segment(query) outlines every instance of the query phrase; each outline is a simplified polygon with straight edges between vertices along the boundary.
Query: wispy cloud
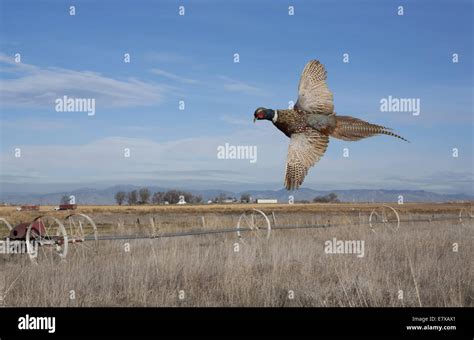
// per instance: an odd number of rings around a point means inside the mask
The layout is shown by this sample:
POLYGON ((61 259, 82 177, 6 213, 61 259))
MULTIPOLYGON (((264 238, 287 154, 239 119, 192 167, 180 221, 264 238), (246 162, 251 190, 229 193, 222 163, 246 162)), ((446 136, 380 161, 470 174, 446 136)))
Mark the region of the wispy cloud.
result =
POLYGON ((11 150, 4 150, 0 155, 0 161, 3 168, 0 174, 0 181, 14 181, 15 176, 20 184, 24 181, 25 176, 36 176, 40 182, 55 181, 68 181, 79 178, 83 181, 97 181, 114 180, 121 182, 128 180, 176 180, 186 175, 186 179, 240 181, 252 182, 266 179, 271 168, 275 168, 275 160, 270 152, 265 152, 278 143, 253 132, 240 131, 234 135, 189 138, 163 142, 156 142, 150 139, 143 138, 109 137, 95 140, 86 144, 72 145, 17 145, 22 151, 22 157, 16 158, 11 150), (237 145, 258 145, 258 163, 251 163, 247 160, 218 159, 218 147, 226 143, 237 145), (217 172, 221 172, 222 178, 216 178, 217 172), (129 158, 124 154, 129 149, 129 158), (76 164, 72 170, 70 164, 76 164), (268 170, 255 171, 264 168, 268 170))
POLYGON ((77 71, 68 69, 52 67, 41 67, 33 65, 14 62, 10 57, 0 54, 0 65, 2 65, 2 72, 8 72, 9 78, 2 77, 0 84, 2 105, 8 107, 22 106, 26 107, 49 106, 53 105, 56 98, 66 95, 70 97, 85 98, 95 98, 98 106, 107 107, 148 106, 159 104, 165 95, 171 91, 171 87, 160 84, 146 82, 133 78, 120 80, 105 76, 99 73, 88 71, 77 71))
MULTIPOLYGON (((207 137, 198 137, 159 142, 144 138, 110 137, 94 140, 86 144, 72 145, 17 145, 22 151, 22 158, 16 158, 11 148, 0 153, 0 163, 2 167, 0 182, 24 183, 30 180, 39 183, 54 182, 72 182, 78 179, 85 182, 100 182, 113 181, 120 183, 143 180, 158 182, 180 181, 185 184, 191 181, 204 180, 214 183, 216 187, 225 182, 260 183, 275 183, 282 185, 286 160, 286 152, 289 140, 269 126, 258 129, 238 129, 235 134, 207 137), (225 144, 257 146, 258 152, 258 161, 251 164, 248 160, 218 159, 217 148, 225 144), (124 150, 129 149, 130 157, 125 157, 124 150)), ((365 188, 406 189, 421 189, 440 192, 463 192, 472 194, 473 172, 456 172, 435 170, 428 172, 415 162, 400 163, 399 161, 374 163, 373 160, 380 156, 380 152, 369 152, 365 155, 355 156, 359 153, 357 147, 351 148, 351 158, 343 158, 341 151, 342 143, 332 143, 331 147, 322 159, 310 172, 305 180, 305 187, 332 189, 365 188), (347 169, 351 170, 351 175, 347 176, 347 169)), ((426 168, 437 169, 433 165, 425 160, 426 168)), ((360 150, 366 152, 362 145, 360 150)))
POLYGON ((435 171, 427 173, 422 176, 391 176, 384 179, 386 183, 392 183, 400 186, 404 185, 409 187, 432 191, 457 193, 458 192, 474 193, 474 175, 472 172, 454 171, 444 170, 446 171, 435 171))
POLYGON ((150 70, 150 72, 156 75, 165 77, 172 80, 187 84, 194 84, 199 82, 197 80, 183 77, 157 68, 154 68, 150 70))
POLYGON ((29 130, 32 131, 52 131, 65 128, 67 125, 64 121, 54 120, 49 120, 33 118, 27 118, 25 119, 21 119, 10 121, 5 121, 7 120, 0 121, 0 127, 3 129, 29 130))
POLYGON ((224 89, 230 92, 238 92, 255 95, 264 95, 265 93, 263 90, 255 86, 246 83, 242 81, 236 80, 226 76, 218 76, 218 78, 224 81, 224 86, 223 84, 224 89))

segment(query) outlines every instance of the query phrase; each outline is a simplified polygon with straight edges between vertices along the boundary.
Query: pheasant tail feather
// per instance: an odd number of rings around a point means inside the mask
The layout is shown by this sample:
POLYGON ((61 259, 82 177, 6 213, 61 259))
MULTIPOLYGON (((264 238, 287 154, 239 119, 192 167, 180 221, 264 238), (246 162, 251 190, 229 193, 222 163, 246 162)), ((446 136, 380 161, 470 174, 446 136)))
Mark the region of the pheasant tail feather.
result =
POLYGON ((336 116, 336 126, 334 130, 331 134, 332 137, 348 141, 356 141, 361 139, 383 134, 395 137, 403 140, 409 142, 406 139, 392 132, 390 128, 387 128, 383 126, 372 124, 356 118, 348 116, 336 116))

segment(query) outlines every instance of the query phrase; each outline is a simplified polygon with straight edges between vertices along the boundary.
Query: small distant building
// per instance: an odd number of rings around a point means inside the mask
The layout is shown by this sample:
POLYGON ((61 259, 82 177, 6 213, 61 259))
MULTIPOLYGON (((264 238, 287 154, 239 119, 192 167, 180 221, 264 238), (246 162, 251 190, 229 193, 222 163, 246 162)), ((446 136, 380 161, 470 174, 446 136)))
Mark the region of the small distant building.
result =
POLYGON ((274 204, 278 203, 278 200, 276 199, 257 199, 257 204, 274 204))

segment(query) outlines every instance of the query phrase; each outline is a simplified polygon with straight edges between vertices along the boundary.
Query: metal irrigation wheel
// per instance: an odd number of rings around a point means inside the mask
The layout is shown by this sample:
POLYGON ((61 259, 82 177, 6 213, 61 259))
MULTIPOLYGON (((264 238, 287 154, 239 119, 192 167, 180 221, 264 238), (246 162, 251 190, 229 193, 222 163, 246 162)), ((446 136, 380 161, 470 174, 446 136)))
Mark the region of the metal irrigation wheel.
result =
MULTIPOLYGON (((12 228, 11 224, 4 218, 0 218, 0 242, 6 241, 10 236, 10 235, 12 228)), ((8 251, 5 246, 4 249, 0 254, 0 262, 1 260, 0 266, 4 266, 3 260, 4 261, 8 261, 10 260, 10 256, 8 256, 8 251)), ((0 306, 1 304, 1 297, 2 292, 0 287, 0 306)))
POLYGON ((472 212, 472 206, 470 209, 466 208, 462 208, 459 213, 459 223, 463 226, 469 225, 472 226, 472 220, 474 217, 474 216, 472 212))
POLYGON ((68 215, 65 219, 65 227, 68 234, 68 240, 75 255, 76 254, 85 257, 89 253, 95 252, 97 248, 98 234, 96 225, 90 217, 84 214, 78 213, 68 215))
POLYGON ((240 216, 237 225, 237 236, 242 240, 240 229, 250 229, 258 238, 258 230, 265 229, 267 230, 266 236, 267 240, 270 236, 271 230, 271 225, 270 221, 264 212, 258 209, 253 209, 245 212, 240 216))
POLYGON ((373 209, 369 217, 369 224, 372 232, 376 233, 375 226, 380 224, 394 232, 397 232, 400 226, 400 218, 398 212, 392 207, 387 205, 383 205, 379 207, 374 209, 373 209))
POLYGON ((28 254, 32 262, 36 263, 40 261, 44 263, 54 264, 58 259, 61 260, 65 259, 68 251, 68 237, 63 224, 57 219, 51 216, 39 216, 32 221, 27 228, 26 237, 26 245, 28 254))
POLYGON ((0 228, 0 240, 5 239, 9 236, 12 229, 12 227, 10 223, 4 218, 0 218, 0 225, 4 225, 0 228))

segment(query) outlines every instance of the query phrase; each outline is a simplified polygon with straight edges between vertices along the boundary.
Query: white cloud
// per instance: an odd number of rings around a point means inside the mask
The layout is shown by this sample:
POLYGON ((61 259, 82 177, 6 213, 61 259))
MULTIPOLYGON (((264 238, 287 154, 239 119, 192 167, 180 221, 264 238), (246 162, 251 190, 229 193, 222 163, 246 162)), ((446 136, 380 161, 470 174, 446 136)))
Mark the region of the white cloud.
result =
MULTIPOLYGON (((26 178, 38 178, 38 182, 59 181, 81 182, 88 181, 107 181, 114 180, 121 183, 133 180, 197 180, 254 182, 258 180, 267 180, 268 172, 279 158, 270 153, 271 139, 262 138, 261 129, 243 132, 228 136, 190 138, 158 143, 149 139, 114 137, 103 138, 84 145, 17 145, 22 151, 21 158, 15 158, 13 150, 6 150, 1 154, 2 172, 0 177, 1 181, 13 181, 16 177, 19 184, 26 178), (254 165, 247 160, 223 160, 217 158, 217 147, 226 143, 237 145, 258 145, 258 162, 254 165), (130 158, 124 157, 124 148, 130 148, 130 158)), ((282 152, 287 148, 282 144, 282 152)), ((279 162, 285 157, 284 152, 279 162)), ((281 142, 286 143, 282 137, 281 142)))
POLYGON ((226 76, 219 76, 217 77, 225 82, 224 86, 223 84, 224 89, 230 92, 238 92, 255 95, 264 95, 265 93, 263 90, 257 87, 238 80, 236 80, 226 76))
POLYGON ((150 72, 156 75, 165 77, 172 80, 187 84, 194 84, 199 82, 197 80, 183 77, 177 75, 160 69, 154 68, 150 70, 150 72))
POLYGON ((46 68, 22 63, 15 63, 10 57, 0 54, 0 64, 2 64, 2 71, 9 74, 8 78, 3 77, 0 82, 2 105, 8 107, 21 106, 26 107, 53 106, 55 99, 64 96, 84 98, 95 98, 98 107, 149 106, 159 104, 163 99, 164 95, 169 93, 171 88, 164 85, 146 82, 131 78, 123 80, 116 79, 93 72, 87 71, 78 71, 53 67, 46 68), (17 76, 12 78, 11 74, 17 76))
POLYGON ((19 130, 42 131, 52 131, 65 128, 67 125, 65 121, 55 120, 49 120, 34 118, 26 118, 22 119, 19 119, 11 121, 0 121, 0 125, 1 129, 14 129, 19 130))
MULTIPOLYGON (((131 183, 135 181, 143 181, 167 183, 178 182, 184 186, 190 181, 206 181, 216 188, 225 182, 252 184, 275 183, 282 186, 289 140, 272 126, 264 123, 252 125, 250 129, 241 129, 232 135, 180 139, 166 142, 156 142, 150 139, 138 138, 112 137, 100 139, 81 145, 16 145, 22 150, 21 158, 14 158, 14 149, 4 149, 0 156, 1 171, 0 182, 19 183, 37 183, 60 182, 66 183, 95 182, 131 183), (257 163, 251 163, 247 160, 217 159, 217 147, 225 144, 257 146, 257 163), (130 148, 130 158, 124 158, 124 148, 130 148)), ((442 164, 428 155, 420 160, 419 151, 411 149, 409 144, 387 143, 383 149, 375 150, 366 150, 369 141, 351 145, 351 158, 342 158, 342 148, 347 146, 346 142, 332 141, 325 155, 310 171, 303 186, 318 189, 376 188, 403 189, 421 189, 451 192, 472 192, 472 171, 467 171, 460 176, 462 171, 450 172, 451 164, 442 164), (401 159, 385 159, 377 162, 385 155, 393 154, 395 149, 406 156, 401 159), (430 173, 425 169, 439 169, 430 173), (440 173, 441 169, 445 169, 446 173, 440 173)))

